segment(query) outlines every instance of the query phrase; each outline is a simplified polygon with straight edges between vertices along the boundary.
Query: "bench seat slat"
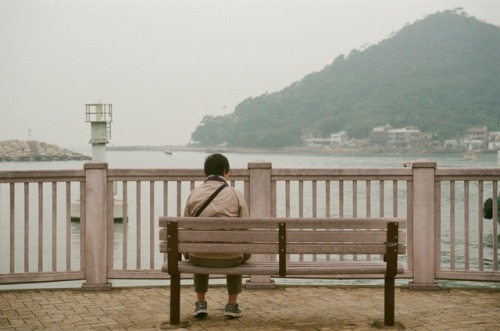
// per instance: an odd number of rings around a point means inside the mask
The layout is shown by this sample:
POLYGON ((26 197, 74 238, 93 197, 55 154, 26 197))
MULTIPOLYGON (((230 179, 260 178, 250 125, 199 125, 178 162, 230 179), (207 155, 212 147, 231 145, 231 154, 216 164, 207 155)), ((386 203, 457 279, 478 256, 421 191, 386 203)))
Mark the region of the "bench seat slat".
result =
MULTIPOLYGON (((340 219, 336 218, 315 218, 306 220, 295 218, 251 218, 251 223, 254 227, 275 229, 280 222, 287 222, 287 229, 299 228, 298 229, 304 228, 319 229, 323 228, 340 229, 354 229, 371 228, 386 229, 387 223, 393 221, 398 222, 400 228, 406 228, 406 220, 402 218, 344 218, 340 219)), ((215 228, 234 229, 243 228, 247 218, 228 218, 192 217, 160 217, 160 227, 165 227, 168 221, 179 221, 179 229, 184 228, 211 229, 215 228)))
MULTIPOLYGON (((386 264, 382 261, 361 261, 347 261, 303 262, 287 262, 287 276, 298 275, 318 275, 341 274, 364 274, 371 275, 378 274, 383 275, 386 270, 386 264)), ((218 274, 231 274, 254 275, 268 275, 275 276, 279 275, 279 266, 278 262, 248 262, 236 267, 228 268, 208 268, 195 266, 187 261, 179 261, 179 273, 218 274)), ((403 265, 398 262, 398 274, 402 274, 404 271, 403 265)), ((162 272, 168 272, 167 262, 162 265, 162 272)))
MULTIPOLYGON (((302 243, 290 244, 286 244, 287 254, 384 254, 386 251, 386 246, 381 244, 370 244, 358 245, 340 244, 336 245, 328 244, 306 244, 302 243)), ((210 253, 242 253, 265 254, 278 254, 278 243, 253 243, 243 244, 233 243, 212 245, 214 243, 179 243, 179 253, 197 252, 210 253)), ((167 243, 160 243, 160 251, 167 254, 167 243)), ((405 247, 399 244, 397 252, 401 254, 405 252, 405 247)))
MULTIPOLYGON (((178 236, 180 242, 187 240, 194 242, 231 242, 235 243, 240 242, 278 242, 278 231, 260 231, 256 230, 236 231, 231 230, 221 231, 214 231, 180 230, 178 236)), ((301 232, 289 231, 287 234, 287 242, 360 242, 384 242, 387 235, 385 231, 319 231, 301 232)), ((405 235, 401 233, 400 241, 405 241, 405 235)))
POLYGON ((243 231, 224 230, 218 231, 204 231, 190 230, 192 231, 181 230, 178 237, 180 242, 187 240, 195 242, 226 242, 230 243, 247 242, 271 242, 278 243, 278 230, 270 231, 272 230, 264 231, 251 231, 247 230, 243 231))
MULTIPOLYGON (((247 241, 256 242, 276 242, 278 239, 278 230, 272 230, 239 231, 229 230, 211 231, 203 230, 179 230, 179 241, 185 241, 187 237, 191 242, 243 242, 247 241)), ((315 231, 298 233, 295 231, 287 231, 287 242, 305 242, 309 241, 318 242, 327 242, 331 241, 338 242, 366 242, 385 241, 386 235, 386 231, 319 231, 315 231)), ((406 242, 406 232, 400 229, 399 234, 399 242, 406 242)), ((163 228, 160 232, 160 240, 163 241, 167 240, 167 232, 163 228)))

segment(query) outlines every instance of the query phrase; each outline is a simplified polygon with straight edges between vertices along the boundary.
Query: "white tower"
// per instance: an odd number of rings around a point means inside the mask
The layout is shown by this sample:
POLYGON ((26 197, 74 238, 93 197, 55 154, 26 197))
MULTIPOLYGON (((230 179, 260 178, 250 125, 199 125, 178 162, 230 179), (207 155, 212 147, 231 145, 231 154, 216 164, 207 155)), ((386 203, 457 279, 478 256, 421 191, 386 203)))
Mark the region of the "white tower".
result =
POLYGON ((89 142, 92 144, 92 159, 95 161, 106 161, 106 145, 111 137, 112 108, 112 104, 95 103, 97 104, 86 104, 86 122, 91 122, 91 138, 89 142))

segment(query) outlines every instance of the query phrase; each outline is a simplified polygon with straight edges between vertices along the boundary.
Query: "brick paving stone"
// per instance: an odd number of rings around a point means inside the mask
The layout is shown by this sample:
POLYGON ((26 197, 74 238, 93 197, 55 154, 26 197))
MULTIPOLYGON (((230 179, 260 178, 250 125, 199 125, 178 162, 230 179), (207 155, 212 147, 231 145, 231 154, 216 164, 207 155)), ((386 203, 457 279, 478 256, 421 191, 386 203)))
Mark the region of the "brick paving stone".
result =
MULTIPOLYGON (((195 295, 191 286, 183 286, 181 297, 181 320, 188 330, 268 330, 284 331, 317 330, 323 331, 340 330, 376 330, 376 321, 383 319, 383 288, 316 286, 281 286, 274 290, 244 290, 239 299, 244 315, 241 319, 227 320, 222 313, 228 297, 224 286, 212 286, 207 296, 209 303, 209 315, 206 319, 198 320, 192 317, 195 295)), ((93 293, 76 290, 29 290, 0 292, 0 330, 34 330, 38 329, 59 330, 187 330, 181 327, 172 327, 168 325, 169 312, 168 287, 145 287, 138 288, 114 289, 110 291, 93 293)), ((396 326, 392 330, 466 330, 488 331, 500 329, 500 290, 447 289, 427 292, 412 291, 399 287, 396 291, 396 326)))

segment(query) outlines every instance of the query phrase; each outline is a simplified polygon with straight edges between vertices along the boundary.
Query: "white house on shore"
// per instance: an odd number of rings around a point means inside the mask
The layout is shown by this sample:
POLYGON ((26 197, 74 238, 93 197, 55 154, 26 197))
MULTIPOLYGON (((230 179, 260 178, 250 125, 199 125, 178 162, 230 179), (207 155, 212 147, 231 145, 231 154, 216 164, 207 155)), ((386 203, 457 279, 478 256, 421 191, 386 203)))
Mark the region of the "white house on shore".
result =
POLYGON ((333 133, 327 138, 317 138, 311 135, 305 139, 305 143, 307 147, 316 148, 322 148, 326 147, 330 148, 343 147, 347 146, 349 138, 348 137, 346 131, 342 131, 337 133, 333 133))

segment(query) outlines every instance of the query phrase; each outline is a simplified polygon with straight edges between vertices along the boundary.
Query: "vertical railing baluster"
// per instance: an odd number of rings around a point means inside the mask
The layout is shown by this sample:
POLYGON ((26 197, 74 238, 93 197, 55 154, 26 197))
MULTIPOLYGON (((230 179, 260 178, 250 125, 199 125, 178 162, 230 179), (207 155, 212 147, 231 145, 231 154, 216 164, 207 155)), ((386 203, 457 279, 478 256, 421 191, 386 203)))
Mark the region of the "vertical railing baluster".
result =
POLYGON ((358 184, 357 180, 353 180, 352 183, 352 217, 357 217, 358 213, 357 212, 357 192, 358 194, 357 188, 357 184, 358 184))
MULTIPOLYGON (((318 181, 314 180, 312 182, 312 217, 315 218, 317 217, 317 182, 318 181)), ((315 261, 317 260, 317 254, 313 254, 312 258, 314 262, 315 261)))
POLYGON ((493 212, 493 269, 494 271, 498 271, 498 215, 497 211, 498 207, 498 183, 495 179, 495 181, 493 181, 493 192, 492 196, 494 204, 493 207, 494 207, 493 212))
MULTIPOLYGON (((434 201, 435 208, 434 215, 435 224, 434 227, 435 237, 439 239, 435 242, 434 253, 435 262, 434 263, 435 270, 441 270, 441 262, 442 242, 441 238, 442 234, 441 225, 441 182, 436 181, 434 185, 435 194, 434 201)), ((412 233, 413 229, 412 227, 408 227, 407 233, 412 233)), ((413 259, 413 253, 408 254, 408 260, 413 259)), ((413 201, 413 197, 408 197, 408 201, 413 201)), ((411 248, 410 241, 408 242, 408 247, 411 248)), ((410 194, 413 190, 409 190, 410 194)), ((411 242, 413 242, 412 238, 411 242)))
MULTIPOLYGON (((291 184, 290 180, 285 180, 285 217, 289 218, 291 214, 291 210, 290 212, 291 206, 291 184)), ((286 260, 289 261, 291 260, 290 255, 291 254, 287 254, 286 256, 286 260)), ((276 261, 276 256, 273 256, 273 261, 276 261)))
POLYGON ((29 243, 30 242, 29 237, 30 233, 29 218, 29 183, 25 182, 24 185, 24 271, 25 273, 29 272, 29 254, 30 250, 29 243))
MULTIPOLYGON (((2 202, 1 204, 2 198, 2 184, 0 181, 0 215, 2 214, 2 202)), ((4 258, 6 254, 2 254, 2 252, 0 252, 0 265, 2 265, 2 261, 4 258)), ((1 226, 0 227, 0 237, 3 233, 1 226)), ((2 220, 0 216, 0 224, 2 223, 2 220)))
POLYGON ((178 217, 182 216, 182 182, 178 180, 177 183, 176 200, 177 198, 177 207, 176 216, 178 217))
POLYGON ((71 270, 71 260, 72 256, 71 251, 71 182, 67 181, 65 184, 66 188, 66 200, 65 207, 66 205, 65 224, 66 226, 65 230, 66 241, 65 239, 66 245, 66 270, 69 271, 71 270))
MULTIPOLYGON (((168 210, 169 212, 168 203, 169 203, 168 196, 169 194, 168 181, 163 181, 163 215, 161 216, 168 216, 168 210)), ((165 261, 167 258, 167 253, 163 253, 163 260, 165 261)))
POLYGON ((163 181, 163 216, 167 216, 169 208, 168 207, 168 191, 169 193, 168 185, 168 181, 163 181))
MULTIPOLYGON (((303 180, 299 180, 299 197, 298 195, 299 203, 299 217, 303 217, 304 215, 304 184, 303 180)), ((304 261, 304 256, 305 255, 301 254, 299 256, 299 261, 304 261)))
POLYGON ((128 215, 128 182, 123 180, 122 184, 123 206, 123 221, 122 225, 123 245, 122 250, 123 260, 122 262, 124 271, 125 270, 127 270, 128 266, 128 220, 129 222, 128 215))
POLYGON ((272 180, 271 183, 271 198, 270 196, 271 202, 271 217, 276 217, 277 215, 277 182, 274 180, 272 180))
POLYGON ((80 270, 86 270, 86 259, 87 239, 86 241, 87 233, 87 219, 86 214, 87 216, 86 201, 87 197, 86 192, 86 182, 79 182, 80 198, 80 270))
MULTIPOLYGON (((330 218, 331 212, 331 184, 330 180, 326 180, 325 183, 325 216, 326 218, 330 218)), ((331 260, 331 254, 326 254, 326 260, 329 261, 331 260)))
POLYGON ((285 215, 288 219, 290 216, 290 210, 291 206, 290 201, 291 203, 290 196, 290 180, 286 180, 285 183, 285 215))
MULTIPOLYGON (((366 180, 365 183, 365 187, 366 205, 365 216, 368 218, 372 217, 371 216, 371 182, 370 180, 366 180)), ((371 260, 371 255, 369 254, 366 255, 366 260, 371 260)))
POLYGON ((331 213, 331 190, 331 185, 330 180, 326 180, 325 183, 325 217, 328 218, 330 217, 331 213))
POLYGON ((303 217, 304 213, 304 184, 303 180, 299 180, 299 197, 298 195, 299 203, 299 217, 303 217))
POLYGON ((339 217, 344 217, 344 182, 343 180, 339 180, 339 217))
POLYGON ((484 188, 484 183, 481 179, 478 182, 478 202, 477 200, 478 213, 477 217, 478 221, 478 270, 483 272, 484 268, 484 261, 483 263, 484 255, 484 244, 483 237, 484 233, 483 218, 483 213, 482 208, 483 210, 484 188))
POLYGON ((366 180, 365 182, 365 186, 366 206, 365 214, 367 218, 371 217, 371 182, 370 180, 366 180))
POLYGON ((247 205, 248 207, 250 204, 250 183, 247 179, 243 184, 244 188, 243 189, 244 194, 247 205))
POLYGON ((469 222, 470 222, 469 201, 469 182, 468 180, 464 180, 464 261, 465 265, 464 266, 465 270, 469 270, 470 246, 469 248, 470 243, 469 222))
POLYGON ((141 227, 142 229, 141 222, 141 183, 140 181, 136 181, 136 234, 136 269, 140 269, 141 267, 141 227))
POLYGON ((150 181, 150 269, 154 269, 155 257, 155 234, 157 233, 155 230, 155 216, 154 212, 155 206, 155 183, 154 181, 150 181))
POLYGON ((14 183, 10 183, 10 272, 14 274, 15 268, 15 185, 14 183))
POLYGON ((393 217, 398 217, 398 182, 397 180, 393 180, 393 192, 392 197, 393 201, 392 206, 392 213, 393 217))
POLYGON ((111 270, 115 269, 114 262, 114 240, 115 242, 114 233, 114 185, 114 181, 107 181, 106 204, 107 202, 107 217, 106 221, 107 231, 107 261, 108 269, 111 270))
POLYGON ((381 180, 379 182, 379 217, 384 217, 385 215, 385 203, 384 205, 385 199, 385 181, 381 180))
POLYGON ((43 240, 44 234, 43 236, 44 228, 44 217, 43 212, 44 214, 43 197, 43 183, 39 181, 38 186, 38 271, 41 272, 43 271, 43 240))
POLYGON ((57 269, 57 184, 56 182, 52 182, 52 199, 51 203, 52 207, 52 271, 56 271, 57 269))
MULTIPOLYGON (((358 215, 358 204, 357 206, 358 198, 358 182, 357 180, 353 180, 352 183, 352 217, 357 217, 358 215)), ((353 254, 353 260, 356 261, 357 259, 357 255, 355 254, 353 254)))
POLYGON ((312 182, 312 217, 315 218, 317 217, 317 182, 318 181, 314 180, 312 182))
POLYGON ((456 237, 455 230, 455 181, 453 180, 454 181, 450 181, 450 268, 451 270, 455 270, 455 261, 456 257, 455 252, 455 235, 456 237))

